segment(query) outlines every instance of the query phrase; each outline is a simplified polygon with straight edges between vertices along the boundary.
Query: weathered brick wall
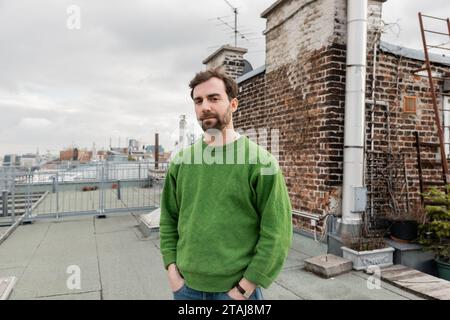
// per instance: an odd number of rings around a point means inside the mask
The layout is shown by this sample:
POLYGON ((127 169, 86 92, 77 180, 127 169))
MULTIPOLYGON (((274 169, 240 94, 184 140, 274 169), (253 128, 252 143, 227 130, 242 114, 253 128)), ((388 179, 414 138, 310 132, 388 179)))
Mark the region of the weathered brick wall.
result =
MULTIPOLYGON (((337 20, 336 16, 342 13, 335 10, 338 0, 325 0, 311 1, 287 1, 276 9, 267 17, 266 40, 266 73, 241 84, 240 107, 234 117, 236 128, 247 129, 254 126, 280 130, 279 162, 285 177, 294 210, 313 215, 318 218, 330 213, 340 214, 342 174, 343 140, 343 117, 345 89, 345 41, 341 39, 338 28, 343 23, 345 28, 345 5, 343 19, 337 20), (265 83, 264 88, 256 99, 252 93, 258 87, 257 83, 265 83)), ((311 230, 310 218, 295 217, 294 222, 298 228, 311 230)), ((323 224, 318 225, 319 232, 323 224)))
MULTIPOLYGON (((394 155, 405 155, 406 171, 411 210, 420 204, 418 164, 414 132, 418 130, 421 141, 425 142, 438 143, 437 129, 434 120, 434 112, 427 77, 414 75, 412 71, 422 67, 423 61, 395 55, 379 49, 376 68, 375 95, 376 100, 386 102, 389 107, 389 118, 385 106, 376 105, 374 109, 374 147, 375 151, 387 152, 390 140, 390 146, 394 155), (403 112, 404 96, 415 96, 417 100, 417 109, 415 113, 403 112), (390 139, 388 133, 388 125, 390 133, 390 139)), ((442 168, 439 164, 440 155, 438 147, 422 147, 421 154, 422 159, 438 165, 423 166, 424 179, 428 181, 442 181, 442 168)), ((371 99, 372 94, 373 64, 373 49, 368 55, 367 84, 367 98, 371 99)), ((436 88, 438 96, 438 106, 442 109, 442 79, 435 79, 436 88)), ((433 72, 440 74, 449 74, 450 67, 433 63, 433 72)), ((370 143, 370 111, 368 106, 366 115, 368 146, 370 143)), ((402 210, 406 210, 406 195, 400 204, 402 210)), ((390 199, 386 194, 386 205, 390 199)))
MULTIPOLYGON (((334 34, 334 14, 335 0, 320 0, 316 1, 306 0, 288 0, 273 11, 267 19, 267 25, 265 33, 266 37, 266 62, 267 74, 293 62, 297 61, 299 55, 305 53, 310 53, 315 50, 319 50, 331 42, 334 34)), ((289 70, 288 76, 296 70, 289 70)))
MULTIPOLYGON (((341 44, 346 44, 347 30, 347 22, 346 24, 347 16, 347 0, 334 0, 334 18, 334 33, 333 42, 341 44)), ((370 52, 376 31, 380 28, 382 24, 382 3, 385 1, 373 0, 368 0, 368 11, 367 9, 368 16, 367 22, 368 30, 368 34, 367 41, 370 52)))
POLYGON ((229 54, 224 57, 224 60, 223 65, 228 75, 235 79, 242 75, 244 71, 244 61, 242 55, 243 54, 239 54, 233 53, 235 54, 229 54))
MULTIPOLYGON (((246 130, 253 127, 260 128, 276 129, 280 130, 279 145, 279 162, 284 174, 294 210, 314 214, 321 218, 328 213, 339 214, 341 197, 343 144, 343 119, 345 88, 345 47, 335 44, 299 57, 293 65, 286 66, 270 73, 262 74, 241 83, 240 106, 234 116, 235 127, 246 130), (289 69, 298 70, 288 78, 286 74, 289 69)), ((310 229, 310 219, 295 217, 294 224, 301 229, 310 229)), ((318 232, 322 230, 322 224, 318 225, 318 232)))
MULTIPOLYGON (((346 59, 346 0, 291 1, 287 0, 267 16, 266 43, 266 71, 240 83, 239 108, 233 117, 236 128, 242 130, 256 129, 279 130, 279 162, 286 180, 293 209, 302 213, 306 213, 306 217, 294 216, 294 223, 297 228, 311 231, 310 217, 323 218, 328 214, 341 214, 341 205, 346 59)), ((390 107, 390 125, 393 151, 406 154, 410 199, 418 199, 417 166, 413 130, 419 130, 423 141, 437 142, 426 78, 416 80, 411 74, 411 70, 420 67, 422 62, 396 56, 380 50, 377 61, 376 98, 388 103, 390 107), (403 96, 414 91, 418 96, 418 112, 414 115, 402 113, 403 96)), ((381 14, 381 1, 369 1, 369 24, 367 74, 367 98, 371 98, 372 86, 372 46, 375 33, 380 24, 381 14)), ((382 106, 375 106, 375 150, 386 151, 387 143, 387 129, 386 112, 382 106)), ((436 157, 436 150, 429 150, 423 157, 431 159, 436 157)), ((323 229, 323 222, 315 229, 320 233, 323 229)), ((430 172, 433 176, 441 174, 438 169, 430 172)))

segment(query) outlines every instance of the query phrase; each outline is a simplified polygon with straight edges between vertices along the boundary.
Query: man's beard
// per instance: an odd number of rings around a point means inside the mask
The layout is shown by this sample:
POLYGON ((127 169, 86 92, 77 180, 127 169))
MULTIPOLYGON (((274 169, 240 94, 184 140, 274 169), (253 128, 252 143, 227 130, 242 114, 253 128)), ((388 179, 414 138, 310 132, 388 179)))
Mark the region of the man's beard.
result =
POLYGON ((229 107, 228 105, 227 110, 223 116, 224 117, 220 117, 216 114, 210 113, 204 113, 198 121, 204 132, 208 131, 206 130, 215 129, 221 131, 227 127, 231 121, 231 116, 232 114, 230 105, 229 107))

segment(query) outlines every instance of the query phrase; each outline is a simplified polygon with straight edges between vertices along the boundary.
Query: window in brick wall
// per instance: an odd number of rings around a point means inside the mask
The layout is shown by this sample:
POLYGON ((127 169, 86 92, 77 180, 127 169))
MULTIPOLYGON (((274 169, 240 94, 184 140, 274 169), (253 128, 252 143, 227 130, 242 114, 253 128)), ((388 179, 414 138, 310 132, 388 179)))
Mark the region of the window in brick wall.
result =
POLYGON ((407 113, 416 113, 417 105, 417 97, 415 96, 404 96, 403 111, 407 113))

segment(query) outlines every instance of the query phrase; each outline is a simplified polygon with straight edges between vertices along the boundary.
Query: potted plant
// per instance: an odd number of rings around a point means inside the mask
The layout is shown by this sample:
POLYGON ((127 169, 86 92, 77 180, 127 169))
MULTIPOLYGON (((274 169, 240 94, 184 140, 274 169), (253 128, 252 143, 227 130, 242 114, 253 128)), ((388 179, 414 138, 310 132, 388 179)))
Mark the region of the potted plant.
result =
POLYGON ((393 210, 386 214, 387 219, 388 217, 389 223, 388 234, 391 239, 398 242, 407 243, 417 240, 418 236, 418 226, 424 223, 426 215, 420 203, 417 203, 413 208, 409 208, 409 207, 405 210, 398 210, 395 214, 393 210))
POLYGON ((446 186, 447 192, 444 192, 435 188, 430 189, 430 191, 424 194, 425 199, 427 199, 430 204, 425 206, 426 220, 419 228, 419 243, 423 245, 425 250, 431 250, 435 255, 435 259, 437 266, 439 277, 444 279, 450 281, 450 193, 450 186, 446 186))

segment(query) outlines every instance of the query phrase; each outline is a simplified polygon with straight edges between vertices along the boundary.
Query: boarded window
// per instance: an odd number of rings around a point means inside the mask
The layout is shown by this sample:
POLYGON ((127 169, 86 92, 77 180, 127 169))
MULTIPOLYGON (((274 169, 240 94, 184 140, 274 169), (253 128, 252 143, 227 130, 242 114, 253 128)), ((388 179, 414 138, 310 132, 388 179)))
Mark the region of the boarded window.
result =
POLYGON ((416 113, 417 105, 417 97, 415 96, 405 96, 404 99, 403 111, 409 113, 416 113))

